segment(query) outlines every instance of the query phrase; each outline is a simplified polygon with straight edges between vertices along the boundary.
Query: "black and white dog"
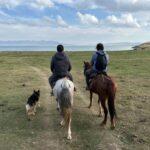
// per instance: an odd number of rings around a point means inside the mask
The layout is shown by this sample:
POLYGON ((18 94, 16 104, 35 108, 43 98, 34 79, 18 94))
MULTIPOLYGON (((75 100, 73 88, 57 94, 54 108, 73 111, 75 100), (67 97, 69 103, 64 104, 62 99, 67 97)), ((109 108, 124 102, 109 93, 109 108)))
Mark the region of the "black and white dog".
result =
POLYGON ((34 89, 33 93, 28 99, 26 106, 26 110, 27 116, 30 121, 31 118, 30 117, 35 115, 36 111, 36 106, 38 105, 40 107, 39 99, 40 95, 40 90, 35 91, 34 89))

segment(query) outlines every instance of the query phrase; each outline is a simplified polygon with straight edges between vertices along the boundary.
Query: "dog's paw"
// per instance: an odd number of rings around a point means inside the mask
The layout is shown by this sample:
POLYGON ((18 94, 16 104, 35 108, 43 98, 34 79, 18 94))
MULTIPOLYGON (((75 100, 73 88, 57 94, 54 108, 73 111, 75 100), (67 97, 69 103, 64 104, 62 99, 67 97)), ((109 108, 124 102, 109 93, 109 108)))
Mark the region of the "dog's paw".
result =
POLYGON ((64 126, 65 124, 64 120, 63 119, 60 123, 61 126, 64 126))

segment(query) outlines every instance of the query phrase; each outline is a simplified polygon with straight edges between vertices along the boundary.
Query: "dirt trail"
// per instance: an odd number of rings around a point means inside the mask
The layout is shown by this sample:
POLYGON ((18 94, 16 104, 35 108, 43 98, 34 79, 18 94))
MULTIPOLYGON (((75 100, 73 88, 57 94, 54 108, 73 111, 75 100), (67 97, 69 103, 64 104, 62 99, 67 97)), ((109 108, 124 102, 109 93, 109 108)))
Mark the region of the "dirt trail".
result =
MULTIPOLYGON (((55 123, 58 122, 59 124, 59 119, 60 119, 58 114, 56 111, 56 103, 54 99, 54 97, 50 97, 50 88, 48 82, 48 75, 44 72, 38 68, 34 67, 31 67, 39 76, 42 80, 43 81, 43 85, 41 87, 41 94, 42 99, 41 102, 42 108, 43 106, 45 110, 43 120, 43 128, 46 130, 43 130, 40 136, 40 141, 38 141, 38 144, 34 148, 39 149, 43 146, 45 150, 48 149, 54 149, 59 150, 66 149, 64 150, 77 149, 82 149, 84 146, 84 144, 82 140, 86 140, 81 138, 83 133, 79 132, 78 129, 73 129, 73 137, 74 139, 70 142, 66 141, 66 133, 65 129, 61 129, 58 124, 55 123), (75 143, 83 143, 83 146, 83 147, 80 146, 75 143)), ((89 103, 90 102, 85 99, 89 98, 86 94, 81 91, 78 85, 76 85, 78 89, 77 93, 75 95, 75 100, 73 116, 74 116, 72 124, 72 128, 76 128, 76 123, 79 122, 84 123, 84 122, 88 124, 89 123, 84 121, 90 118, 90 121, 94 124, 91 126, 97 126, 97 122, 98 120, 100 124, 100 120, 97 116, 98 112, 98 110, 93 107, 90 111, 87 107, 89 103), (87 117, 82 119, 80 118, 82 113, 84 118, 85 114, 87 117), (78 100, 81 99, 82 101, 78 100)), ((100 133, 100 137, 101 141, 98 146, 97 144, 97 149, 111 149, 111 148, 119 150, 120 148, 121 142, 115 137, 113 135, 110 130, 106 129, 107 130, 103 129, 100 133)), ((100 130, 99 128, 98 126, 98 130, 100 130)))
POLYGON ((50 95, 50 89, 48 81, 48 74, 47 74, 40 69, 32 66, 31 69, 35 71, 42 80, 43 81, 43 85, 41 85, 41 107, 43 107, 45 111, 44 110, 43 119, 43 130, 40 136, 40 138, 37 145, 36 144, 35 149, 40 149, 43 147, 44 150, 53 149, 58 150, 65 149, 69 149, 69 147, 64 144, 62 139, 59 139, 62 137, 59 137, 61 131, 59 131, 60 129, 58 125, 55 120, 59 121, 59 116, 56 110, 56 103, 53 96, 52 98, 50 95), (58 133, 57 131, 58 129, 58 133))

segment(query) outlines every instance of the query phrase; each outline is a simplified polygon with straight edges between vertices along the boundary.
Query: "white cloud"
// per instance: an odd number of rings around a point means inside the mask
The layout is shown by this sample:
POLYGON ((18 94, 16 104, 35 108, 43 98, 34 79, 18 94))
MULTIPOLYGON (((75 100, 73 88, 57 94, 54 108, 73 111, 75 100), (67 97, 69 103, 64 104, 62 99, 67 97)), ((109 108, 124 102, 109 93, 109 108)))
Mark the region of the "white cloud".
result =
POLYGON ((125 11, 130 12, 128 11, 132 12, 145 11, 149 11, 150 9, 150 0, 115 0, 115 1, 117 5, 117 10, 121 11, 125 11))
POLYGON ((0 0, 0 6, 1 8, 5 8, 10 9, 16 7, 22 3, 22 0, 0 0))
MULTIPOLYGON (((100 41, 105 42, 114 42, 133 41, 137 41, 141 40, 145 41, 150 39, 150 33, 149 35, 150 27, 150 16, 148 12, 150 11, 150 0, 102 0, 40 0, 0 0, 0 29, 0 40, 37 40, 54 40, 66 43, 81 44, 95 44, 100 41), (2 8, 13 9, 20 5, 24 7, 36 8, 38 10, 42 10, 46 8, 51 8, 55 6, 57 7, 57 4, 61 4, 66 5, 70 7, 80 8, 80 9, 75 9, 67 16, 74 16, 73 12, 77 15, 78 19, 83 25, 76 23, 76 18, 68 19, 68 20, 76 25, 71 26, 62 18, 62 14, 55 16, 58 11, 54 12, 54 16, 46 16, 48 12, 42 11, 34 11, 38 14, 25 18, 20 14, 17 16, 12 15, 8 15, 12 10, 9 12, 2 8), (96 14, 99 16, 97 17, 91 14, 90 15, 88 10, 84 11, 79 10, 82 9, 93 9, 97 8, 109 15, 109 16, 102 20, 100 17, 104 17, 103 14, 96 14), (40 16, 40 18, 33 18, 36 16, 40 16), (85 24, 87 28, 83 28, 85 24), (27 31, 31 34, 27 34, 26 30, 27 31), (77 10, 81 12, 76 12, 77 10), (142 36, 142 38, 138 38, 142 36)), ((58 5, 58 10, 63 5, 58 5)), ((99 13, 99 10, 94 11, 99 13)))
POLYGON ((99 24, 99 20, 93 15, 89 14, 83 14, 79 12, 77 12, 77 15, 79 19, 82 24, 93 25, 98 25, 99 24))
POLYGON ((13 17, 0 11, 0 24, 7 25, 14 25, 18 26, 19 25, 28 26, 43 27, 43 28, 47 27, 51 28, 49 27, 56 27, 54 28, 59 27, 68 28, 69 26, 59 14, 55 19, 48 16, 44 16, 41 18, 31 18, 17 17, 13 17))
POLYGON ((42 9, 41 10, 45 8, 50 8, 54 6, 54 3, 52 1, 48 0, 36 0, 32 1, 31 3, 29 3, 31 7, 38 9, 42 9))
POLYGON ((58 15, 56 19, 56 22, 58 26, 64 27, 68 27, 68 24, 64 21, 62 17, 58 15))
POLYGON ((119 26, 117 25, 121 26, 130 27, 135 27, 139 28, 140 26, 140 25, 135 18, 132 18, 134 17, 130 14, 122 14, 120 18, 113 15, 107 17, 107 21, 110 23, 119 26))
POLYGON ((4 12, 0 10, 0 17, 8 17, 9 15, 4 12))
POLYGON ((140 28, 126 28, 122 29, 114 28, 115 29, 107 28, 88 28, 72 27, 68 28, 58 27, 60 28, 46 27, 42 28, 38 26, 24 26, 23 24, 13 25, 6 25, 0 24, 0 29, 1 27, 0 34, 0 40, 50 40, 57 41, 63 43, 68 43, 82 45, 92 44, 94 45, 99 42, 111 43, 116 42, 121 42, 130 41, 135 42, 140 40, 144 41, 148 41, 149 39, 149 31, 148 33, 146 29, 144 31, 140 28), (141 34, 143 38, 138 38, 141 37, 141 34), (26 31, 28 31, 29 35, 26 31))
POLYGON ((11 25, 16 26, 20 25, 27 26, 32 26, 45 27, 49 26, 50 28, 50 25, 54 24, 54 20, 49 17, 45 16, 44 16, 41 18, 31 18, 17 17, 13 17, 0 11, 0 24, 7 25, 11 25))
POLYGON ((53 2, 61 4, 70 4, 74 2, 73 0, 52 0, 53 2))
MULTIPOLYGON (((88 0, 72 1, 70 0, 70 3, 65 3, 72 7, 75 7, 79 9, 90 9, 99 8, 111 11, 116 11, 114 12, 118 11, 133 12, 146 11, 150 11, 150 0, 88 0)), ((57 0, 59 1, 61 0, 57 0)))
POLYGON ((54 3, 50 0, 0 0, 0 8, 4 8, 11 9, 21 5, 29 7, 29 6, 33 8, 39 9, 43 10, 42 9, 46 8, 50 8, 54 6, 54 3))

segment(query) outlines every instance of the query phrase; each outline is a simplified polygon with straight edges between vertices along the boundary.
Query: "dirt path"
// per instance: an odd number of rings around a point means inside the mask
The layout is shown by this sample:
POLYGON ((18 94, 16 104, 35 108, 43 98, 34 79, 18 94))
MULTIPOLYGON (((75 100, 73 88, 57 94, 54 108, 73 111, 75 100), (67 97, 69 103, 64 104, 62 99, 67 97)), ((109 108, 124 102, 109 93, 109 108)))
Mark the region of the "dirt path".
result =
MULTIPOLYGON (((56 110, 56 103, 54 99, 54 97, 50 97, 50 88, 48 82, 48 77, 47 73, 44 72, 38 68, 34 67, 31 67, 39 76, 43 82, 41 86, 41 99, 41 104, 44 109, 45 109, 43 117, 43 131, 42 131, 40 136, 40 140, 37 139, 38 143, 39 144, 35 145, 35 149, 41 149, 42 146, 45 150, 50 149, 61 150, 81 149, 85 149, 86 145, 91 148, 87 148, 89 149, 93 148, 93 147, 89 141, 90 140, 88 136, 84 137, 85 132, 89 131, 89 134, 96 130, 93 128, 97 127, 95 129, 100 131, 102 132, 98 132, 98 136, 100 137, 100 141, 98 145, 97 144, 97 149, 114 149, 118 150, 120 149, 121 141, 118 140, 110 130, 106 129, 100 129, 99 124, 102 119, 97 117, 98 112, 97 108, 93 107, 90 111, 87 107, 89 103, 87 93, 84 93, 80 90, 79 85, 77 85, 78 91, 75 95, 74 109, 73 114, 73 120, 72 124, 73 140, 71 141, 67 141, 66 138, 66 133, 65 129, 61 129, 58 124, 60 119, 58 114, 56 110), (85 126, 89 127, 86 131, 84 126, 85 126)), ((96 136, 94 137, 94 135, 90 135, 92 139, 93 138, 97 138, 96 136)))
POLYGON ((34 70, 36 72, 43 82, 43 83, 41 86, 41 107, 43 107, 45 111, 44 110, 43 119, 43 130, 40 136, 40 138, 37 145, 36 144, 35 149, 40 149, 43 147, 44 150, 51 149, 59 150, 64 149, 69 149, 69 148, 64 142, 63 144, 62 135, 60 138, 59 136, 61 133, 60 128, 58 124, 55 124, 57 120, 58 122, 60 118, 57 111, 56 110, 56 103, 54 97, 51 97, 50 94, 50 89, 48 81, 48 74, 44 73, 43 71, 38 68, 34 67, 31 67, 33 71, 34 70))

